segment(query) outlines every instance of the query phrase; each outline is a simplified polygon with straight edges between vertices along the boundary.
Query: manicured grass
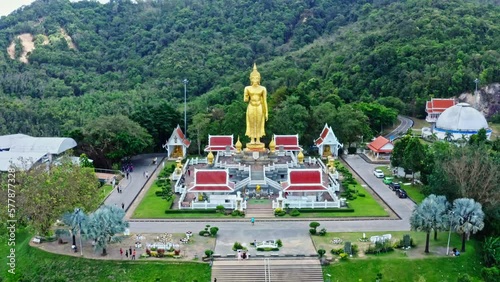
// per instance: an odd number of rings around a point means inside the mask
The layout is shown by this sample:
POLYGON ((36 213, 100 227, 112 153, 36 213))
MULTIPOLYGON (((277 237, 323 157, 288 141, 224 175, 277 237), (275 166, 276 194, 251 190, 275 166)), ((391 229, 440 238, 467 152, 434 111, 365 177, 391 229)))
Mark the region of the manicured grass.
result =
POLYGON ((414 122, 413 128, 411 129, 422 129, 424 127, 430 127, 430 124, 424 119, 411 118, 414 122))
POLYGON ((162 198, 163 197, 156 196, 155 191, 161 191, 161 188, 159 188, 156 181, 152 186, 151 186, 134 212, 132 218, 166 218, 165 210, 170 208, 173 200, 168 201, 162 198))
POLYGON ((366 189, 359 184, 355 186, 350 186, 351 189, 354 189, 361 193, 365 195, 365 197, 361 197, 358 195, 356 199, 352 200, 348 200, 348 207, 355 209, 354 213, 345 213, 339 216, 369 217, 376 217, 387 216, 389 215, 377 201, 373 197, 366 189))
POLYGON ((402 188, 406 191, 408 196, 414 201, 418 204, 422 202, 426 197, 421 191, 422 187, 422 185, 416 185, 412 184, 410 185, 402 185, 402 188))
POLYGON ((393 175, 392 171, 388 167, 388 165, 384 165, 386 166, 379 166, 375 168, 378 169, 379 169, 383 171, 385 176, 389 176, 389 177, 393 176, 393 175))
MULTIPOLYGON (((14 276, 6 271, 8 270, 5 258, 3 259, 4 263, 0 264, 1 277, 8 281, 47 281, 149 281, 181 282, 188 281, 210 281, 211 273, 209 264, 184 262, 182 263, 173 262, 167 263, 159 261, 125 261, 103 260, 93 260, 53 254, 29 246, 29 242, 31 235, 24 231, 21 231, 16 234, 16 273, 14 276)), ((8 253, 8 247, 3 235, 0 244, 0 253, 6 256, 8 253)))
POLYGON ((104 184, 103 186, 99 188, 99 198, 101 201, 101 202, 105 200, 106 198, 111 192, 113 188, 112 185, 108 184, 104 184))
MULTIPOLYGON (((339 261, 323 268, 325 278, 327 282, 327 273, 332 275, 331 281, 374 281, 377 273, 383 273, 382 281, 456 281, 459 276, 465 273, 469 275, 476 281, 482 281, 480 277, 481 263, 479 242, 472 240, 467 242, 466 252, 457 257, 445 256, 448 232, 438 232, 438 240, 434 241, 431 233, 429 254, 424 254, 425 244, 425 233, 408 231, 403 232, 381 231, 379 232, 366 232, 367 237, 385 234, 391 234, 394 241, 402 238, 404 234, 409 234, 417 246, 409 250, 404 251, 398 249, 390 253, 378 255, 366 255, 362 257, 355 257, 345 261, 339 261), (418 280, 424 278, 426 280, 418 280)), ((317 249, 322 248, 327 251, 327 255, 331 257, 330 250, 340 248, 343 244, 335 245, 330 242, 334 238, 341 238, 344 242, 349 241, 359 246, 362 251, 371 243, 361 243, 357 240, 362 237, 362 232, 348 233, 329 233, 325 236, 311 236, 317 249)), ((450 249, 456 247, 460 249, 461 243, 461 236, 452 232, 450 249)))
POLYGON ((500 124, 491 123, 490 121, 489 125, 492 130, 492 133, 491 140, 494 140, 496 136, 497 137, 500 137, 500 124))

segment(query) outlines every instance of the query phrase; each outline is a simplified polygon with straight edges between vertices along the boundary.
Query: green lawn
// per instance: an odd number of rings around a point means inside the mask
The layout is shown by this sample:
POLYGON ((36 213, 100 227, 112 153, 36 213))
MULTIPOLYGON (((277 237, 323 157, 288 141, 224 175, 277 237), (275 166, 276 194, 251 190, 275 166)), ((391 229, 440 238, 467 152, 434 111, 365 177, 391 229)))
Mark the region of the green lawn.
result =
POLYGON ((104 184, 103 186, 99 188, 99 198, 102 203, 111 192, 113 188, 111 184, 104 184))
POLYGON ((355 209, 354 213, 345 213, 340 216, 370 217, 368 216, 375 217, 388 216, 389 214, 384 209, 373 197, 366 189, 359 184, 354 187, 350 186, 350 188, 354 189, 361 193, 365 195, 365 197, 356 196, 357 198, 348 202, 348 207, 355 209))
POLYGON ((155 191, 161 191, 161 188, 158 187, 156 181, 149 189, 146 193, 136 209, 133 214, 132 218, 166 218, 165 210, 172 204, 172 200, 168 201, 162 198, 163 197, 156 196, 155 191))
POLYGON ((1 277, 7 281, 59 281, 146 281, 184 282, 187 281, 210 281, 211 273, 209 264, 184 262, 182 263, 169 263, 157 261, 125 261, 97 260, 77 258, 49 253, 29 246, 29 241, 31 237, 26 231, 16 233, 16 274, 13 275, 7 272, 7 266, 5 257, 8 253, 8 247, 3 235, 0 241, 0 252, 4 258, 0 266, 1 277))
POLYGON ((411 118, 414 122, 413 128, 416 129, 422 129, 424 127, 430 127, 430 124, 424 119, 411 118))
MULTIPOLYGON (((434 241, 431 233, 430 254, 424 254, 425 240, 425 232, 403 232, 381 231, 379 232, 366 232, 366 237, 385 234, 391 234, 393 239, 401 239, 404 234, 410 234, 417 246, 407 251, 399 250, 385 254, 377 255, 366 255, 362 257, 355 257, 345 261, 337 261, 323 268, 325 278, 327 282, 327 273, 332 275, 331 281, 374 281, 377 273, 383 273, 382 281, 457 281, 457 277, 465 273, 469 275, 476 281, 482 281, 480 277, 481 264, 480 247, 479 242, 472 240, 467 242, 466 251, 459 257, 445 256, 448 232, 439 232, 437 241, 434 241)), ((325 236, 311 236, 317 249, 322 248, 327 251, 327 255, 331 258, 330 249, 339 248, 344 245, 332 245, 331 240, 336 237, 357 244, 361 250, 365 249, 369 243, 361 243, 357 240, 362 237, 362 232, 350 233, 329 233, 325 236)), ((456 247, 460 249, 461 243, 461 238, 458 234, 452 233, 450 248, 456 247)))
POLYGON ((500 137, 500 124, 491 123, 490 121, 489 125, 492 130, 492 133, 491 140, 494 140, 496 136, 497 137, 500 137))

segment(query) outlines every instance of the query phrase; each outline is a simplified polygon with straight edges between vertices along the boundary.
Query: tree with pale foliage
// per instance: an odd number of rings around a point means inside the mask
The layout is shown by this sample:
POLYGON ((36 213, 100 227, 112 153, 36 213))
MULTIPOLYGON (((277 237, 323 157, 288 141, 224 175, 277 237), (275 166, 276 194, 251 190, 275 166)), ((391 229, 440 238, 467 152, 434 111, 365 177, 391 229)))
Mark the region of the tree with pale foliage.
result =
MULTIPOLYGON (((28 170, 16 169, 16 218, 19 222, 26 223, 37 235, 47 235, 52 225, 65 213, 73 210, 76 205, 86 210, 94 210, 99 204, 95 197, 98 192, 99 183, 93 168, 82 167, 73 163, 69 157, 64 156, 56 165, 47 164, 35 165, 28 170)), ((0 184, 7 192, 6 185, 0 184)))
POLYGON ((429 254, 429 244, 430 234, 432 230, 436 231, 444 229, 446 226, 447 219, 446 212, 449 205, 444 196, 429 195, 428 197, 423 200, 421 204, 416 207, 412 214, 410 218, 411 229, 413 230, 426 232, 426 239, 425 252, 429 254))
POLYGON ((100 208, 90 215, 88 219, 82 227, 82 230, 85 234, 85 238, 93 240, 95 241, 94 250, 97 251, 102 250, 102 254, 103 256, 107 255, 106 249, 109 243, 121 241, 121 236, 116 235, 124 232, 129 225, 128 221, 124 221, 125 211, 117 206, 101 206, 100 208))
POLYGON ((69 230, 72 236, 72 244, 76 246, 76 240, 75 235, 76 233, 81 231, 80 227, 86 224, 84 223, 88 220, 88 216, 84 213, 82 209, 78 208, 77 208, 72 212, 68 212, 63 215, 62 219, 63 223, 69 227, 69 230))
POLYGON ((458 233, 462 234, 462 243, 461 252, 466 252, 465 243, 467 238, 468 238, 472 232, 473 235, 484 228, 484 218, 485 214, 482 210, 482 205, 472 199, 466 198, 461 198, 454 200, 453 204, 452 213, 452 223, 454 228, 458 233))

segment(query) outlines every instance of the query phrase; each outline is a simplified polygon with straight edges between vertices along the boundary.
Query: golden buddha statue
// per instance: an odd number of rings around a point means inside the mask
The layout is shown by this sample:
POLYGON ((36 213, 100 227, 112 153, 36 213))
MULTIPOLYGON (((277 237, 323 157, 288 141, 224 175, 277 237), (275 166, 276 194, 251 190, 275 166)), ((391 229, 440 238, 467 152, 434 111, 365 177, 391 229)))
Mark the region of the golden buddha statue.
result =
POLYGON ((259 71, 258 73, 256 65, 254 62, 253 70, 250 75, 251 86, 246 86, 244 90, 244 101, 249 103, 248 104, 246 115, 246 136, 250 137, 250 142, 246 147, 253 149, 264 149, 264 144, 260 142, 260 138, 265 135, 265 123, 268 119, 267 96, 267 91, 265 87, 260 85, 260 81, 261 77, 259 71))

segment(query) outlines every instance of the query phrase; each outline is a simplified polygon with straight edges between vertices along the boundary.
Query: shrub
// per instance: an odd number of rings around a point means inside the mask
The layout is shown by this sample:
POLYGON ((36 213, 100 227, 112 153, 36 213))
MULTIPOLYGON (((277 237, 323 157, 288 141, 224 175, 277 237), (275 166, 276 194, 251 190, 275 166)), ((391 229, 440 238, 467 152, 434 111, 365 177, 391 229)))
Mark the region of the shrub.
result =
POLYGON ((199 233, 200 236, 203 236, 210 235, 210 232, 206 230, 201 230, 199 233))
POLYGON ((493 282, 500 281, 500 269, 495 266, 494 267, 486 268, 487 267, 482 268, 481 272, 482 278, 483 276, 484 281, 489 282, 493 282))
POLYGON ((290 215, 296 217, 294 216, 299 216, 300 214, 300 213, 297 209, 293 209, 290 214, 290 215))
POLYGON ((277 247, 282 247, 283 245, 281 239, 278 239, 276 242, 276 244, 279 246, 277 247))
POLYGON ((359 252, 359 246, 356 244, 352 244, 351 249, 352 255, 357 255, 359 252))
POLYGON ((241 216, 245 214, 238 210, 233 210, 231 214, 233 216, 241 216))
POLYGON ((324 249, 319 249, 317 252, 319 256, 319 258, 323 257, 326 252, 324 249))
POLYGON ((273 248, 269 247, 263 248, 264 247, 259 247, 258 246, 257 251, 279 251, 279 248, 273 248))
POLYGON ((216 208, 216 212, 220 213, 224 213, 225 209, 226 208, 222 205, 218 205, 216 208))
POLYGON ((240 244, 242 243, 236 242, 233 244, 232 250, 234 251, 242 249, 244 249, 244 247, 240 244))
POLYGON ((394 250, 394 249, 389 241, 386 241, 382 242, 378 242, 374 244, 376 245, 370 245, 366 251, 364 252, 367 254, 377 254, 381 252, 389 252, 394 250))
POLYGON ((321 236, 325 236, 327 232, 326 228, 322 228, 319 232, 318 235, 321 236))
POLYGON ((205 253, 206 257, 211 257, 212 256, 214 252, 212 250, 208 249, 204 251, 206 252, 205 253))
POLYGON ((310 228, 314 228, 316 231, 316 228, 320 226, 320 223, 318 222, 311 222, 309 225, 310 228))
POLYGON ((151 249, 150 251, 147 247, 146 252, 146 254, 149 256, 151 256, 151 249))
POLYGON ((339 248, 335 249, 335 248, 333 249, 329 252, 333 255, 341 255, 339 254, 343 253, 343 248, 339 248))
POLYGON ((219 229, 218 227, 212 227, 211 226, 210 231, 211 236, 216 236, 219 229))
POLYGON ((356 154, 357 148, 355 147, 348 147, 348 154, 356 154))
POLYGON ((155 195, 161 197, 165 196, 164 195, 164 192, 162 191, 155 191, 155 195))
POLYGON ((165 250, 163 249, 158 249, 157 253, 157 257, 164 257, 165 255, 165 250))
POLYGON ((348 254, 347 254, 343 252, 339 254, 341 260, 347 260, 348 258, 348 254))
POLYGON ((358 196, 361 197, 365 197, 365 194, 363 193, 358 193, 358 196))
POLYGON ((317 232, 316 229, 312 228, 310 229, 309 230, 310 234, 312 235, 316 235, 317 232))

